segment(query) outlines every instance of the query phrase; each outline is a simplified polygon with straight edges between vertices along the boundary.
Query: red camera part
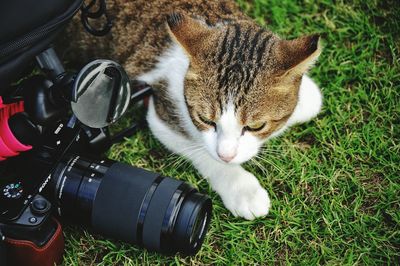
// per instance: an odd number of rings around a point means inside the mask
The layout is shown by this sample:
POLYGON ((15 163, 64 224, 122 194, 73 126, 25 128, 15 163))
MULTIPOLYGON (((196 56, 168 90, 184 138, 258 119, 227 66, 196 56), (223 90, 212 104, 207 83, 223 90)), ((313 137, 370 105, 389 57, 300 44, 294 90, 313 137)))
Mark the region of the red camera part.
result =
POLYGON ((24 102, 20 101, 8 104, 4 104, 2 97, 0 95, 0 161, 4 160, 8 157, 17 156, 21 152, 29 150, 33 147, 32 146, 21 143, 14 135, 9 125, 9 118, 16 114, 24 111, 24 102))
POLYGON ((62 232, 62 228, 60 224, 56 219, 52 218, 55 224, 55 230, 53 235, 50 239, 44 246, 40 247, 31 241, 8 238, 5 239, 7 250, 7 256, 10 261, 10 266, 18 266, 22 265, 27 266, 53 266, 56 264, 60 264, 62 261, 64 249, 64 238, 62 232))
POLYGON ((12 150, 17 152, 21 152, 29 150, 33 147, 32 146, 21 143, 14 135, 10 128, 9 124, 7 120, 4 120, 0 121, 0 136, 1 138, 8 147, 12 150))

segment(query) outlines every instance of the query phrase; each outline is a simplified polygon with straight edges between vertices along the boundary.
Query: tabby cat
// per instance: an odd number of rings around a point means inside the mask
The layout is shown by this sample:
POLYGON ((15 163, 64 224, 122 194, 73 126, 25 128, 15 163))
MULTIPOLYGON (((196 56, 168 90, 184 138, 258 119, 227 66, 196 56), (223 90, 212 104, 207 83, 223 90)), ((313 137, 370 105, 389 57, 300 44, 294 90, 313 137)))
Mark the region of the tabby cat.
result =
POLYGON ((319 56, 321 48, 317 34, 292 40, 283 40, 268 30, 259 26, 241 12, 237 5, 231 0, 216 1, 198 0, 175 0, 137 1, 113 0, 107 2, 109 10, 114 19, 114 29, 107 37, 100 39, 90 36, 77 23, 68 29, 69 40, 74 48, 67 58, 74 58, 80 62, 97 57, 110 58, 122 63, 132 78, 144 81, 154 86, 155 94, 150 101, 147 118, 151 131, 168 149, 189 159, 202 176, 208 180, 211 186, 221 197, 224 204, 233 214, 250 220, 267 214, 270 207, 269 195, 253 174, 239 166, 256 155, 265 141, 281 134, 291 125, 307 121, 316 116, 322 106, 322 95, 316 84, 305 74, 319 56))

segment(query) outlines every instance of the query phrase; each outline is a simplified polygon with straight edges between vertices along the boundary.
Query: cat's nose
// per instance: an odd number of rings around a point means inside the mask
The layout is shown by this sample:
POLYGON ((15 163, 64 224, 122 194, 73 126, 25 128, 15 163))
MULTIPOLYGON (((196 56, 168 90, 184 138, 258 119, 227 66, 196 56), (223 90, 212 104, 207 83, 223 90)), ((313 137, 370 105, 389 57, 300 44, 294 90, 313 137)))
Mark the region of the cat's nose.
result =
POLYGON ((218 153, 219 158, 225 162, 227 162, 227 163, 231 161, 236 155, 236 153, 232 154, 233 153, 229 154, 224 154, 218 153))
POLYGON ((228 139, 224 139, 218 143, 217 149, 217 153, 220 159, 225 162, 228 163, 234 159, 237 154, 237 143, 234 141, 228 139))

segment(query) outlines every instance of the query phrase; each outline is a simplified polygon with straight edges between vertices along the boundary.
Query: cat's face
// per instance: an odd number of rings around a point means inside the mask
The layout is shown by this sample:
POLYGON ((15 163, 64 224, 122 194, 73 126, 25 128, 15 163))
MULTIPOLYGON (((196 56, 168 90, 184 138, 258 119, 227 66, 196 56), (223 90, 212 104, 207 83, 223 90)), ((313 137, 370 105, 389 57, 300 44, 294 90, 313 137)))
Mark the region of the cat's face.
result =
MULTIPOLYGON (((212 79, 211 76, 204 76, 205 81, 197 79, 194 85, 190 79, 186 79, 185 97, 191 119, 196 127, 201 132, 205 146, 209 152, 215 159, 231 163, 241 163, 247 161, 257 154, 261 145, 272 135, 284 127, 288 119, 292 113, 297 103, 297 94, 298 90, 277 86, 271 86, 262 90, 258 89, 266 84, 256 84, 254 89, 250 89, 247 93, 240 96, 238 94, 227 97, 227 101, 219 100, 220 93, 215 93, 216 89, 201 90, 197 88, 212 88, 211 84, 207 84, 207 80, 212 79)), ((299 86, 300 80, 292 82, 291 86, 299 86)))
POLYGON ((229 163, 242 163, 250 159, 257 154, 264 141, 278 132, 283 128, 297 105, 299 88, 303 74, 319 54, 318 37, 314 36, 303 37, 292 41, 285 41, 252 23, 243 21, 236 24, 228 24, 210 27, 201 22, 183 15, 173 15, 168 21, 172 36, 182 46, 189 56, 190 60, 190 67, 185 79, 185 100, 193 123, 201 133, 204 145, 210 154, 217 160, 229 163))

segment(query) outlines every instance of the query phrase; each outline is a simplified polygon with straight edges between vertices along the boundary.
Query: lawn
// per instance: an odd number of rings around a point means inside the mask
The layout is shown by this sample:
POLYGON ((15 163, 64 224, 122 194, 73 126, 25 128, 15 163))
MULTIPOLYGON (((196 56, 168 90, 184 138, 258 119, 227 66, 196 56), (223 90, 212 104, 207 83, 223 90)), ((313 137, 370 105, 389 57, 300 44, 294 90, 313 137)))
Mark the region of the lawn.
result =
POLYGON ((400 6, 398 1, 341 1, 321 0, 317 1, 265 0, 249 1, 239 0, 244 11, 259 23, 268 27, 283 37, 290 38, 311 33, 321 33, 325 49, 311 75, 321 87, 324 95, 324 107, 320 115, 311 122, 293 128, 280 138, 267 143, 262 160, 247 164, 247 168, 257 176, 270 195, 272 202, 272 209, 267 217, 251 221, 235 218, 224 208, 221 201, 189 163, 171 154, 145 130, 120 144, 113 147, 109 157, 187 181, 211 196, 215 207, 209 232, 201 250, 195 257, 163 256, 121 242, 109 240, 97 235, 92 235, 78 227, 65 227, 66 242, 65 265, 92 265, 183 264, 204 265, 273 264, 384 265, 400 263, 400 182, 399 178, 400 148, 399 140, 400 86, 400 6))

